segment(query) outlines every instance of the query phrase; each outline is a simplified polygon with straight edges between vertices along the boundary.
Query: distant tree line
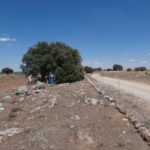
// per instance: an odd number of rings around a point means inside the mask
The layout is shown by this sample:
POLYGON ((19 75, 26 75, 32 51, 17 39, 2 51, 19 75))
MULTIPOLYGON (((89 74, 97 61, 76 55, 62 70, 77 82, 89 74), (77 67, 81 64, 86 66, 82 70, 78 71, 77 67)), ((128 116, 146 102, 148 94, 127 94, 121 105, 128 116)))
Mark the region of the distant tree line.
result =
MULTIPOLYGON (((112 68, 105 69, 99 68, 94 68, 87 66, 84 67, 85 72, 87 73, 91 73, 95 71, 122 71, 123 70, 123 66, 118 64, 114 64, 112 68)), ((148 69, 145 67, 137 67, 133 69, 131 68, 127 68, 126 71, 145 71, 148 69)))

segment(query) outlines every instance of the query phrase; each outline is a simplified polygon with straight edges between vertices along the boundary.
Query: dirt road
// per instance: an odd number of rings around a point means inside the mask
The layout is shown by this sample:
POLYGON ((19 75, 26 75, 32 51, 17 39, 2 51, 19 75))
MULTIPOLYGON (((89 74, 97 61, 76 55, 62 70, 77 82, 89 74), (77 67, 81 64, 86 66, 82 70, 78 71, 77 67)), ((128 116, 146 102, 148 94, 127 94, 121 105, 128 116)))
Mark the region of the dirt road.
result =
POLYGON ((150 85, 142 83, 134 82, 125 80, 117 79, 112 78, 108 77, 101 76, 97 74, 94 74, 90 76, 95 79, 97 79, 95 80, 102 82, 100 83, 106 84, 112 87, 130 94, 134 94, 133 95, 141 98, 142 99, 149 101, 150 99, 150 85))

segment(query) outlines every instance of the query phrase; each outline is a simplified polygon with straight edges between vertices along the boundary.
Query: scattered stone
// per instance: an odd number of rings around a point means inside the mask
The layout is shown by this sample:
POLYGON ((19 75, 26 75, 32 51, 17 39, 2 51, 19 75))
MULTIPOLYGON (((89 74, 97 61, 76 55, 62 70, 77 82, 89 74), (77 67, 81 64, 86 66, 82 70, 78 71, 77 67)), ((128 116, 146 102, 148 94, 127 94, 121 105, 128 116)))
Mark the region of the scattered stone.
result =
POLYGON ((109 104, 112 106, 115 106, 115 103, 113 102, 109 104))
POLYGON ((75 127, 76 126, 72 125, 68 128, 72 129, 75 128, 75 127))
POLYGON ((26 87, 28 86, 22 86, 18 87, 18 88, 16 92, 17 95, 24 94, 28 94, 29 92, 28 88, 26 87))
POLYGON ((22 129, 16 128, 9 128, 11 129, 1 130, 0 131, 0 142, 1 144, 1 140, 2 140, 4 136, 14 136, 14 135, 19 133, 23 131, 22 129))
POLYGON ((120 110, 118 111, 126 115, 127 110, 126 109, 123 105, 119 104, 116 103, 116 109, 120 110))
POLYGON ((88 144, 94 144, 94 141, 92 137, 88 132, 86 133, 85 133, 81 131, 79 132, 78 133, 78 137, 80 140, 84 140, 88 142, 88 144))
POLYGON ((41 93, 41 90, 37 89, 39 90, 35 90, 32 92, 37 93, 41 93))
POLYGON ((88 98, 86 99, 85 100, 86 105, 87 104, 96 105, 98 102, 99 101, 94 98, 88 98))
POLYGON ((143 124, 139 122, 135 122, 134 125, 136 129, 137 129, 144 126, 143 124))
POLYGON ((150 142, 150 130, 148 129, 144 129, 140 130, 140 132, 142 136, 146 141, 150 142))
POLYGON ((3 103, 0 103, 0 112, 6 109, 3 107, 3 103))
POLYGON ((109 101, 111 101, 112 103, 113 99, 112 96, 111 98, 110 96, 109 101))
POLYGON ((126 131, 121 132, 124 134, 126 134, 126 131))
POLYGON ((58 98, 54 97, 48 101, 52 104, 48 107, 50 108, 54 107, 57 103, 57 99, 58 98))
POLYGON ((36 107, 36 108, 30 111, 30 113, 36 112, 48 106, 48 104, 45 105, 36 107))
POLYGON ((70 118, 73 120, 80 120, 80 117, 77 115, 73 116, 70 118))
POLYGON ((45 88, 45 84, 42 82, 39 81, 36 83, 37 84, 32 87, 34 90, 43 89, 45 88))
POLYGON ((0 100, 3 101, 8 101, 12 99, 13 98, 9 95, 8 95, 4 97, 0 100))
POLYGON ((128 121, 128 119, 126 118, 121 119, 124 121, 128 121))
POLYGON ((18 100, 20 101, 24 101, 25 99, 26 98, 22 97, 18 100))

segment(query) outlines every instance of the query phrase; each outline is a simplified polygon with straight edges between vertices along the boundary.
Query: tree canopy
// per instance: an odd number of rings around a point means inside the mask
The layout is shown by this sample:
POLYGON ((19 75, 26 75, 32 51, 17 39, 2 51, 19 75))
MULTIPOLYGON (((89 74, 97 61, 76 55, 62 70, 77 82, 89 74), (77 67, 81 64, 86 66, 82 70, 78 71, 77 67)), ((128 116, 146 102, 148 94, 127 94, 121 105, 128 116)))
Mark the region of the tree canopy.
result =
POLYGON ((50 73, 48 72, 51 72, 55 74, 57 84, 58 83, 72 82, 84 79, 83 68, 81 64, 82 59, 80 55, 78 50, 71 47, 61 42, 54 42, 50 43, 46 42, 39 42, 33 47, 29 48, 29 49, 26 54, 25 53, 22 60, 23 64, 24 65, 21 65, 23 72, 34 75, 35 76, 39 73, 44 77, 50 73))
POLYGON ((2 71, 2 73, 4 73, 8 75, 9 74, 13 73, 14 72, 13 69, 9 68, 3 68, 2 71))
POLYGON ((113 67, 114 72, 115 71, 119 71, 123 70, 123 66, 118 64, 114 64, 113 67))

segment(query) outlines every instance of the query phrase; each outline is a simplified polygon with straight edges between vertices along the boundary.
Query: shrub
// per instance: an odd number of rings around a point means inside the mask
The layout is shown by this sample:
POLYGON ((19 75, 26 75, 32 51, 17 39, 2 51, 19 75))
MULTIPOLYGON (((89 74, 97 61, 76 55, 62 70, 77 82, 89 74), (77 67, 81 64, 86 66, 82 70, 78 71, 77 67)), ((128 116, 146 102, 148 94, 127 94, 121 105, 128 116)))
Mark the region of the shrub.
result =
POLYGON ((113 71, 111 70, 113 69, 110 68, 106 69, 106 71, 113 71))
POLYGON ((126 72, 127 71, 132 71, 132 69, 131 68, 127 68, 126 72))
POLYGON ((4 73, 8 75, 9 74, 13 73, 14 72, 13 69, 9 68, 3 68, 2 71, 2 73, 4 73))
POLYGON ((86 66, 85 65, 84 69, 86 73, 90 73, 94 72, 94 69, 92 67, 86 66))
POLYGON ((94 71, 102 71, 102 68, 94 68, 94 71))
POLYGON ((41 74, 43 79, 51 72, 55 74, 56 80, 57 83, 76 82, 74 81, 82 80, 84 77, 83 68, 81 64, 82 59, 77 49, 72 48, 69 46, 61 42, 50 43, 44 42, 39 42, 33 47, 31 47, 23 57, 22 62, 23 60, 23 65, 21 65, 22 71, 26 73, 27 74, 31 74, 34 76, 35 76, 40 73, 41 74))
POLYGON ((113 67, 114 72, 115 71, 119 71, 123 70, 123 66, 118 64, 114 64, 113 67))
POLYGON ((145 67, 137 67, 133 70, 138 71, 146 71, 148 69, 145 67))

